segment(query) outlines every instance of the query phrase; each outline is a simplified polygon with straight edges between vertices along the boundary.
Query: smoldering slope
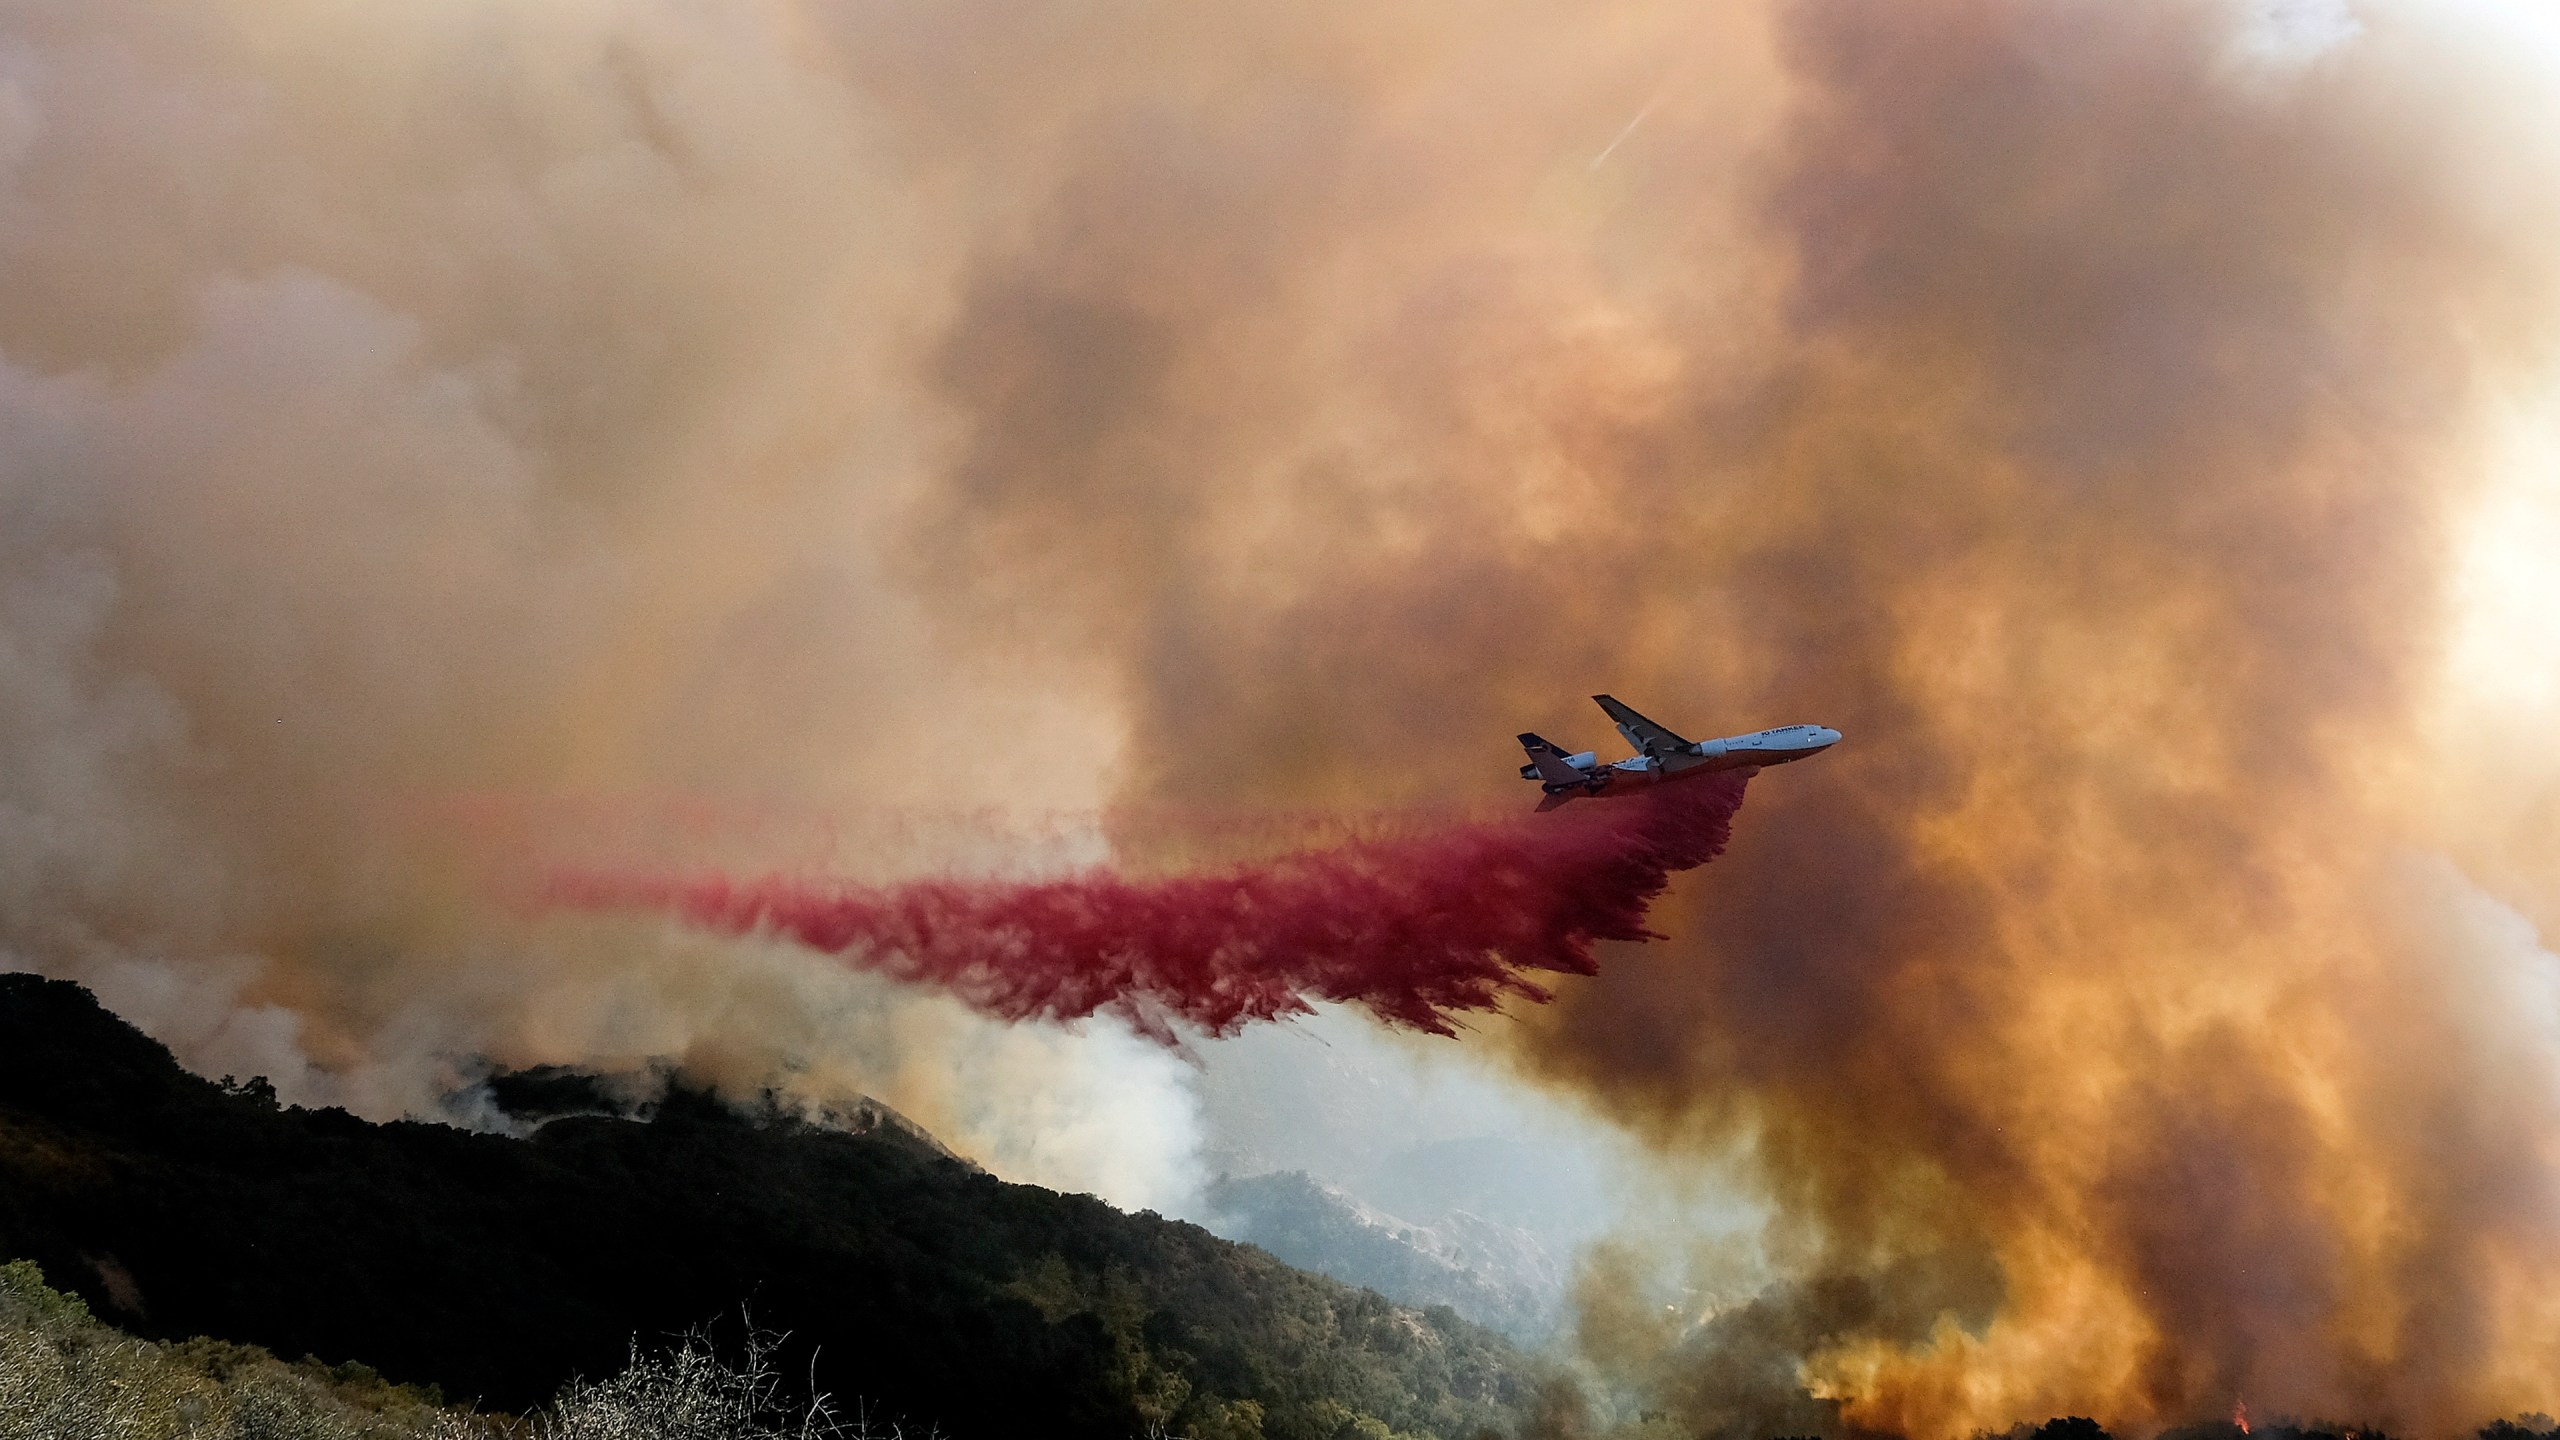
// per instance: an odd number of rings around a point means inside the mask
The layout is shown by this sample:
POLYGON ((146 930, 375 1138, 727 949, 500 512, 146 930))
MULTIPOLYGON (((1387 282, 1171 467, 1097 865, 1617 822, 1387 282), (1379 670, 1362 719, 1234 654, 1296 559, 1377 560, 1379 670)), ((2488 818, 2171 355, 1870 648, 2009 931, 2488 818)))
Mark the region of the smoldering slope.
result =
POLYGON ((428 1105, 473 1062, 667 1060, 734 1085, 875 1090, 1032 1174, 1144 1199, 1181 1171, 1179 1085, 1125 1034, 991 1026, 788 948, 689 941, 648 925, 522 924, 477 902, 470 834, 407 820, 449 794, 713 795, 752 806, 1375 807, 1496 794, 1513 730, 1575 733, 1574 698, 1604 687, 1699 728, 1819 719, 1852 740, 1755 794, 1745 844, 1673 895, 1676 945, 1608 964, 1519 1027, 1515 1062, 1682 1157, 1729 1154, 1777 1218, 1761 1249, 1780 1286, 1714 1317, 1592 1308, 1592 1353, 1700 1433, 1793 1423, 1945 1435, 2071 1410, 2123 1425, 2297 1409, 2433 1431, 2553 1401, 2560 1022, 2551 1009, 2552 764, 2514 712, 2473 727, 2439 659, 2551 661, 2546 624, 2473 627, 2465 528, 2511 489, 2489 431, 2550 364, 2553 48, 2502 6, 2058 0, 1210 11, 1151 4, 379 4, 23 2, 0 14, 0 943, 13 963, 90 980, 209 1070, 266 1068, 297 1094, 390 1111, 428 1105))

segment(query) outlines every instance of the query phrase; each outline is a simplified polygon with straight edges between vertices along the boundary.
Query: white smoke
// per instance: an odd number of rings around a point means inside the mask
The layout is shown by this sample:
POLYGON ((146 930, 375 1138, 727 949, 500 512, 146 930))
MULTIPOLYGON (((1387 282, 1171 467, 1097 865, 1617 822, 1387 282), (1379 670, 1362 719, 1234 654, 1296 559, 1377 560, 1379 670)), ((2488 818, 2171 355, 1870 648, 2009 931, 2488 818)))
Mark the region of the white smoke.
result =
POLYGON ((1023 1035, 800 955, 515 921, 482 892, 513 841, 455 817, 477 796, 538 819, 563 795, 716 796, 741 809, 1092 804, 1115 734, 1072 692, 995 682, 926 631, 875 539, 919 430, 874 382, 932 283, 932 248, 908 250, 863 172, 881 163, 865 108, 791 17, 660 4, 166 6, 110 2, 0 6, 0 554, 0 964, 82 980, 205 1074, 268 1075, 286 1099, 377 1116, 450 1113, 490 1065, 675 1063, 699 1079, 823 1102, 873 1092, 1004 1173, 1139 1204, 1179 1204, 1194 1142, 1179 1066, 1112 1028, 1023 1035), (952 766, 1009 747, 1046 765, 952 766))

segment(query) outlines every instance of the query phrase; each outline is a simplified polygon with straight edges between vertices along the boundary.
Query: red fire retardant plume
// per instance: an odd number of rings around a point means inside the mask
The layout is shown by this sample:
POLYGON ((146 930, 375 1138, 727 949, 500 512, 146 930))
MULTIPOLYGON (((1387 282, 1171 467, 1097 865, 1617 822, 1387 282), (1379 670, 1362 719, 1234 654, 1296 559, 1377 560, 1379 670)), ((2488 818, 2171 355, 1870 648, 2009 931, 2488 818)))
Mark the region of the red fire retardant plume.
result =
POLYGON ((875 887, 791 879, 559 873, 547 889, 550 903, 579 910, 658 909, 719 933, 780 936, 878 972, 938 986, 997 1018, 1071 1020, 1110 1010, 1169 1044, 1176 1023, 1221 1036, 1248 1023, 1308 1011, 1312 1000, 1360 1003, 1391 1023, 1448 1035, 1457 1014, 1494 1008, 1508 994, 1542 1002, 1552 997, 1534 976, 1595 973, 1596 942, 1659 939, 1643 925, 1671 873, 1704 864, 1724 849, 1748 772, 1694 778, 1654 792, 1382 839, 1364 839, 1258 862, 1168 877, 1131 878, 1104 868, 1032 883, 937 879, 875 887))

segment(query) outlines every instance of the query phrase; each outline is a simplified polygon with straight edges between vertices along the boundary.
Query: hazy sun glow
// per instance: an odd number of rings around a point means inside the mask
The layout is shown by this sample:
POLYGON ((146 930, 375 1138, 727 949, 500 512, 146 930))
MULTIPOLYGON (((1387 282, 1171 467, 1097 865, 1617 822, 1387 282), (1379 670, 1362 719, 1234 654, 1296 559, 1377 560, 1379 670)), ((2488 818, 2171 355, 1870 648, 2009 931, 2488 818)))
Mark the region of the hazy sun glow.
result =
POLYGON ((2459 530, 2446 661, 2449 684, 2445 706, 2447 726, 2546 724, 2560 718, 2560 385, 2516 417, 2494 448, 2490 485, 2459 530))

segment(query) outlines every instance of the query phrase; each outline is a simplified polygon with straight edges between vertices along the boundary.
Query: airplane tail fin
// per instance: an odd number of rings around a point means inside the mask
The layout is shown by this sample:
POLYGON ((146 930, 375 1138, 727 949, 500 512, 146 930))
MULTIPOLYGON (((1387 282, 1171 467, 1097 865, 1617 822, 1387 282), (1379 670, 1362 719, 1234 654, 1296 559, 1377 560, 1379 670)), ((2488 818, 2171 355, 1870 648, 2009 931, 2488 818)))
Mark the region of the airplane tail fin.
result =
POLYGON ((1524 732, 1517 737, 1528 756, 1530 762, 1521 768, 1521 778, 1536 779, 1550 784, 1582 782, 1588 778, 1584 770, 1573 765, 1567 754, 1560 747, 1538 735, 1524 732))

